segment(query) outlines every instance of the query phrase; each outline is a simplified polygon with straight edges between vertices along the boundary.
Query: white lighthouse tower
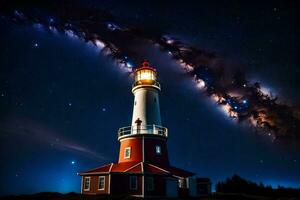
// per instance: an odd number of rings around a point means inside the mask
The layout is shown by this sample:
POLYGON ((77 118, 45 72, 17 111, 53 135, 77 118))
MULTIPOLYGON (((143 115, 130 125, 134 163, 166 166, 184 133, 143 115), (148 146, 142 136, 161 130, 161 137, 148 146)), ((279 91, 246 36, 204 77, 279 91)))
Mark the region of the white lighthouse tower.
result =
POLYGON ((157 82, 157 77, 156 70, 150 66, 148 61, 144 61, 140 67, 135 70, 135 81, 132 90, 133 95, 134 93, 134 101, 132 121, 132 126, 140 125, 143 126, 156 125, 161 126, 161 120, 159 100, 160 85, 158 81, 157 82))

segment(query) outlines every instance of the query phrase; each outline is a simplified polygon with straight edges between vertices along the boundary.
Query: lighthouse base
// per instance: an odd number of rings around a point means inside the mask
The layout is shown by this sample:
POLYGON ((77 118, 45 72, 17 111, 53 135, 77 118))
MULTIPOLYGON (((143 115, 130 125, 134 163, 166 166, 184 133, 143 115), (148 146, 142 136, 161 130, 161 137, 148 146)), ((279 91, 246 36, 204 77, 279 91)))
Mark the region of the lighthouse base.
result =
POLYGON ((99 194, 124 195, 128 195, 140 197, 167 197, 190 196, 191 178, 194 174, 190 172, 170 166, 166 167, 161 167, 152 164, 141 162, 126 162, 124 163, 119 163, 115 164, 113 163, 96 168, 79 174, 82 178, 81 192, 84 194, 91 194, 95 195, 99 194))

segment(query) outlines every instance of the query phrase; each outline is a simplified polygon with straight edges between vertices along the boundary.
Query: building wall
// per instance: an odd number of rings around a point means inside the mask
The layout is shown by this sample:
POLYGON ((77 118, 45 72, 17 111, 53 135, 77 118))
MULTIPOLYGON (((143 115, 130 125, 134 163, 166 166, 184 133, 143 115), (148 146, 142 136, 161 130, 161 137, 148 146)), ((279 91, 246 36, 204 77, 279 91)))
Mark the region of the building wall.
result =
POLYGON ((133 90, 134 96, 133 116, 132 119, 132 126, 136 126, 136 125, 135 121, 139 118, 142 122, 141 123, 142 126, 155 124, 156 125, 161 125, 161 119, 159 101, 159 96, 158 94, 159 90, 150 86, 146 86, 148 87, 140 87, 137 89, 133 90))
POLYGON ((167 141, 163 138, 155 136, 142 136, 140 137, 127 138, 122 140, 121 140, 119 156, 119 162, 145 162, 153 164, 156 164, 160 166, 164 166, 169 164, 168 152, 166 142, 167 141), (124 158, 124 154, 125 150, 128 147, 132 148, 131 149, 131 154, 130 158, 124 158), (161 148, 161 154, 157 155, 155 150, 156 146, 160 146, 161 148), (143 137, 145 138, 144 141, 144 154, 143 151, 143 137), (143 153, 145 156, 145 160, 143 160, 143 153))
POLYGON ((166 197, 171 198, 177 198, 178 196, 178 180, 177 178, 173 178, 169 177, 170 178, 166 178, 166 197))
POLYGON ((119 163, 122 162, 142 162, 143 160, 142 142, 142 137, 134 137, 132 138, 128 138, 121 140, 120 146, 119 157, 119 163), (124 156, 125 148, 127 147, 131 147, 131 154, 130 158, 125 159, 124 156))
POLYGON ((197 190, 198 189, 197 184, 196 178, 192 177, 190 178, 189 179, 189 184, 188 182, 189 188, 189 195, 193 197, 199 196, 199 194, 197 190))
POLYGON ((111 177, 111 194, 124 194, 140 196, 144 195, 146 197, 161 197, 166 195, 166 177, 155 175, 148 175, 144 177, 141 175, 137 175, 138 179, 138 186, 137 190, 130 190, 130 182, 129 177, 135 174, 112 174, 111 177), (154 182, 154 185, 153 190, 148 191, 146 183, 146 177, 152 177, 154 182))
POLYGON ((145 176, 145 177, 145 181, 147 176, 148 177, 152 177, 153 179, 154 185, 153 190, 149 190, 147 189, 147 185, 146 181, 145 182, 145 187, 144 194, 147 198, 147 196, 153 197, 157 196, 158 197, 165 196, 166 194, 166 178, 161 176, 149 175, 145 176))
POLYGON ((179 183, 178 192, 178 196, 181 197, 188 197, 189 195, 189 186, 188 179, 182 178, 177 180, 182 183, 179 183))
POLYGON ((211 193, 211 183, 210 179, 206 178, 196 178, 196 191, 198 195, 203 196, 209 196, 211 193))
POLYGON ((133 175, 134 177, 134 174, 111 174, 111 194, 119 194, 138 195, 142 195, 142 185, 143 187, 142 180, 143 182, 142 177, 141 175, 136 175, 137 177, 137 190, 130 190, 130 176, 133 175))
POLYGON ((93 175, 91 176, 82 176, 82 193, 85 194, 108 194, 109 192, 109 175, 93 175), (105 178, 105 186, 104 190, 98 190, 99 180, 99 176, 104 176, 105 178), (90 177, 90 189, 88 190, 84 190, 84 178, 86 177, 90 177))
POLYGON ((86 176, 88 175, 82 177, 82 194, 98 195, 103 194, 122 195, 126 194, 127 195, 132 195, 142 197, 163 197, 168 195, 170 197, 175 197, 178 195, 182 197, 187 197, 189 194, 189 188, 178 188, 177 184, 177 180, 173 178, 163 176, 151 174, 145 175, 140 174, 120 173, 113 173, 109 175, 104 175, 105 179, 105 186, 104 190, 98 190, 99 179, 99 175, 86 176), (137 176, 137 189, 135 190, 130 189, 130 176, 137 176), (84 189, 84 177, 90 177, 90 189, 86 191, 84 189), (147 177, 152 177, 154 185, 153 190, 149 190, 147 186, 147 180, 146 182, 147 177), (166 191, 168 186, 168 190, 172 189, 173 191, 166 191), (168 179, 169 181, 169 185, 167 186, 168 179), (170 185, 170 180, 173 183, 170 185))
POLYGON ((167 149, 166 140, 161 138, 147 138, 145 137, 144 145, 145 151, 145 162, 160 166, 164 166, 169 165, 168 151, 167 149), (156 146, 160 146, 161 148, 161 154, 159 155, 156 154, 156 146))

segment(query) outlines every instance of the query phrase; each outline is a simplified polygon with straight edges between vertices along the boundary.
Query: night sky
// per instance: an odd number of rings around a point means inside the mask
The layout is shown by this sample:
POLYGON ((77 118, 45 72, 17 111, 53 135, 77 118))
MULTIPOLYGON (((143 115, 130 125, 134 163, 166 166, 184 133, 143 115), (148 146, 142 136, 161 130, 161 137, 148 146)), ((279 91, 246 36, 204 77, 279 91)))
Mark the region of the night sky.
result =
MULTIPOLYGON (((130 125, 132 116, 133 96, 131 92, 132 76, 93 45, 60 33, 51 33, 38 26, 13 23, 10 19, 0 18, 0 144, 1 176, 0 195, 56 191, 61 192, 80 191, 80 179, 78 172, 117 160, 119 144, 117 140, 117 128, 130 125)), ((95 6, 112 14, 120 23, 150 31, 163 31, 171 34, 188 43, 217 53, 229 63, 243 67, 249 79, 258 81, 282 101, 299 107, 300 92, 299 88, 300 64, 298 52, 300 45, 299 15, 294 3, 279 4, 273 3, 246 3, 226 2, 198 3, 169 1, 162 4, 155 2, 143 2, 107 1, 99 3, 77 0, 85 6, 95 6)), ((138 50, 157 68, 162 90, 160 98, 162 122, 169 130, 168 148, 171 163, 175 166, 195 172, 198 176, 212 178, 213 184, 236 173, 248 179, 274 186, 300 187, 300 149, 298 145, 277 143, 258 133, 247 124, 237 122, 225 115, 215 102, 199 91, 190 77, 185 75, 176 62, 165 53, 149 44, 138 50)))

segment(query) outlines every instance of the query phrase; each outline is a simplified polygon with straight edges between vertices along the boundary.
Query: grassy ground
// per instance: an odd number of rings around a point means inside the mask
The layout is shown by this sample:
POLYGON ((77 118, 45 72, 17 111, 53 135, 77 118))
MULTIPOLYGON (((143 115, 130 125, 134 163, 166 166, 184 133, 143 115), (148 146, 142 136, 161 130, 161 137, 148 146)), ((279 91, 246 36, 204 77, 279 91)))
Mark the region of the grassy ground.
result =
MULTIPOLYGON (((62 194, 58 193, 48 193, 44 192, 46 193, 39 193, 30 195, 26 195, 6 196, 0 197, 0 200, 106 200, 111 199, 116 200, 120 199, 131 200, 135 200, 140 198, 136 198, 122 195, 123 196, 99 196, 83 195, 75 193, 62 194)), ((209 198, 189 198, 191 199, 212 200, 299 200, 300 198, 299 197, 291 198, 279 198, 267 197, 257 196, 238 194, 227 194, 215 193, 209 198)), ((177 199, 180 200, 184 200, 182 199, 177 199)))

